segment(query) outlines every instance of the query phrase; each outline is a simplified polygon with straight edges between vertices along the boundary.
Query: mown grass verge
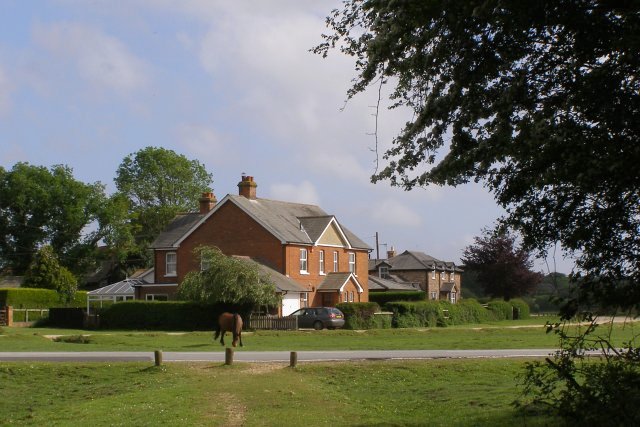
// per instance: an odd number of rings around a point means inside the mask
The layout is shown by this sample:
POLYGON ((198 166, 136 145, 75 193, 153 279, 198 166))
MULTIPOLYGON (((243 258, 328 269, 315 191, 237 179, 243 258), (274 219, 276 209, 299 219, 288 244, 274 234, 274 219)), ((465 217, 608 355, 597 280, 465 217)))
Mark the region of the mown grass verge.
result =
MULTIPOLYGON (((356 331, 347 330, 321 331, 259 331, 243 334, 244 347, 236 351, 274 351, 339 350, 432 349, 505 349, 528 348, 557 348, 559 338, 553 333, 545 333, 542 320, 537 325, 517 324, 512 321, 487 325, 449 328, 414 328, 356 331)), ((211 332, 183 332, 87 331, 63 329, 31 328, 5 328, 0 338, 0 351, 152 351, 159 348, 168 351, 224 351, 219 343, 213 341, 211 332)), ((618 346, 638 334, 637 324, 614 324, 611 330, 611 340, 618 346)), ((598 334, 609 337, 609 327, 603 324, 598 330, 598 334)))
POLYGON ((267 426, 336 426, 406 426, 431 425, 438 426, 553 425, 556 421, 542 414, 528 416, 513 409, 511 403, 517 395, 517 376, 521 373, 524 360, 468 360, 396 361, 301 364, 295 369, 279 364, 176 364, 155 367, 139 363, 93 364, 0 363, 0 376, 0 409, 4 423, 12 425, 75 425, 82 420, 94 426, 118 425, 267 426))

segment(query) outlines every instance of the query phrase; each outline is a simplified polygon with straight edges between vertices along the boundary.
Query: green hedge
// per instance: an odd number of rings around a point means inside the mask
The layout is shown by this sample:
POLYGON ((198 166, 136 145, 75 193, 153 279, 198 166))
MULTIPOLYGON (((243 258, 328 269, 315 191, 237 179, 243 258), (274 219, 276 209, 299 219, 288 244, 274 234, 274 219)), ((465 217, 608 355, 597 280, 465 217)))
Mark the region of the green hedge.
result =
POLYGON ((125 329, 148 330, 213 330, 220 313, 227 311, 240 312, 245 322, 250 311, 243 307, 233 307, 181 301, 127 301, 112 305, 99 311, 101 329, 125 329))
POLYGON ((391 302, 386 304, 384 308, 394 313, 392 323, 393 327, 403 328, 416 327, 429 327, 481 323, 496 320, 507 320, 512 319, 514 311, 518 311, 521 319, 529 317, 529 308, 525 302, 517 299, 509 302, 496 300, 489 302, 487 308, 483 307, 479 302, 473 299, 465 299, 456 304, 452 304, 447 301, 398 302, 391 302))
POLYGON ((464 299, 456 304, 452 304, 447 301, 439 301, 440 307, 444 310, 448 310, 448 319, 445 319, 445 325, 452 325, 482 323, 490 320, 494 320, 494 316, 492 312, 484 307, 477 301, 474 299, 464 299))
POLYGON ((513 307, 510 302, 502 300, 494 300, 487 303, 488 307, 494 314, 496 320, 509 320, 513 319, 513 307))
POLYGON ((404 301, 424 301, 426 298, 426 293, 423 291, 412 291, 398 292, 391 291, 389 292, 369 292, 369 301, 378 303, 380 306, 384 306, 387 302, 404 301))
POLYGON ((85 307, 87 303, 87 291, 77 291, 73 301, 67 305, 62 302, 58 293, 53 290, 33 288, 2 288, 0 291, 0 306, 11 306, 15 308, 39 308, 62 307, 66 306, 73 307, 85 307))
POLYGON ((438 301, 423 301, 419 302, 390 302, 385 305, 386 309, 393 312, 392 326, 399 328, 422 327, 429 327, 442 326, 446 325, 446 320, 442 309, 438 301))
POLYGON ((514 309, 514 318, 516 315, 518 319, 526 319, 530 318, 530 309, 528 304, 522 299, 517 298, 509 301, 514 309))
POLYGON ((363 303, 341 303, 336 306, 345 316, 345 322, 344 329, 354 329, 352 330, 369 329, 386 328, 390 327, 390 321, 385 322, 384 316, 376 316, 375 313, 380 311, 380 306, 374 302, 365 302, 363 303))

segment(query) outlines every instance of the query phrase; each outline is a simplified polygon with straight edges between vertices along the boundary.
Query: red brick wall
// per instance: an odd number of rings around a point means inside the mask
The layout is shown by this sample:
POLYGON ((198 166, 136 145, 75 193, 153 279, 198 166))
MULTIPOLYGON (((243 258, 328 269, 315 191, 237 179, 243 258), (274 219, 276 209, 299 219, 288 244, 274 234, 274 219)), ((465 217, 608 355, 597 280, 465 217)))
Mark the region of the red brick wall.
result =
POLYGON ((325 273, 333 272, 333 251, 339 251, 339 272, 349 272, 348 252, 354 252, 356 256, 356 272, 357 278, 364 290, 363 294, 358 294, 355 299, 364 302, 368 301, 368 254, 366 250, 350 250, 332 247, 315 247, 295 245, 286 246, 235 205, 228 202, 211 215, 203 224, 181 243, 177 251, 177 276, 165 277, 165 250, 157 250, 155 254, 155 283, 180 283, 188 272, 200 268, 198 259, 193 256, 193 250, 201 245, 217 246, 224 254, 247 256, 258 259, 280 272, 290 277, 309 290, 309 305, 321 305, 320 300, 314 291, 326 276, 319 274, 319 253, 322 248, 325 252, 325 273), (308 274, 301 274, 299 268, 300 248, 306 248, 308 252, 308 274))

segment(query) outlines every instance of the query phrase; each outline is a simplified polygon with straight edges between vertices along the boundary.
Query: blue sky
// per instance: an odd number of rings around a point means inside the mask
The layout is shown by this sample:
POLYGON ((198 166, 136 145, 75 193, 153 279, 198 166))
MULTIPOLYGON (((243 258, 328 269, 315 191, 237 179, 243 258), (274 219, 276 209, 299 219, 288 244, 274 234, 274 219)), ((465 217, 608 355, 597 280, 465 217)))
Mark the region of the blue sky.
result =
MULTIPOLYGON (((145 0, 109 1, 59 0, 42 1, 2 0, 0 6, 0 164, 7 170, 20 161, 38 165, 67 164, 78 180, 103 183, 113 193, 116 168, 126 156, 148 146, 161 146, 202 162, 214 177, 213 189, 218 198, 235 192, 242 172, 256 177, 258 197, 317 204, 375 248, 375 232, 379 233, 380 253, 394 246, 396 251, 419 250, 443 260, 459 263, 464 248, 502 213, 486 190, 476 183, 458 187, 432 187, 405 192, 384 182, 372 185, 369 178, 375 171, 374 108, 376 96, 375 90, 349 101, 343 110, 346 90, 355 74, 353 60, 336 53, 324 59, 308 51, 321 41, 325 17, 340 1, 299 0, 245 1, 187 0, 145 0)), ((407 119, 409 112, 383 109, 378 119, 380 153, 407 119)), ((557 271, 569 273, 571 263, 556 254, 557 271)), ((536 267, 547 272, 544 262, 536 267)))

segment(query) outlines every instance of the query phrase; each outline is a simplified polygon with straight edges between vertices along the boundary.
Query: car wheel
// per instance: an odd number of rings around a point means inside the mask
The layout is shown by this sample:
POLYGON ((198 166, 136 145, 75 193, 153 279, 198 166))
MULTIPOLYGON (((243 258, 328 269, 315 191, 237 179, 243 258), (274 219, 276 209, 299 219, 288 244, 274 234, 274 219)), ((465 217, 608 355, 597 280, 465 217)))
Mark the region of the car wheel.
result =
POLYGON ((321 321, 318 321, 314 322, 314 329, 317 330, 321 330, 323 329, 323 325, 321 321))

